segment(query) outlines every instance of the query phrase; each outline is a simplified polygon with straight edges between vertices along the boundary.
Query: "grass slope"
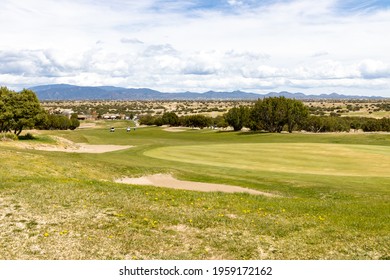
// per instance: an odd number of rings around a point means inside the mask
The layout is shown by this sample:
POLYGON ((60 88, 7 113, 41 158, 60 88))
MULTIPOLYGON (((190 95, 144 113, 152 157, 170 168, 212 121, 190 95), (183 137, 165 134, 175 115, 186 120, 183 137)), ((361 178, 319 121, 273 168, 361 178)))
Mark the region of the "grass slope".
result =
MULTIPOLYGON (((107 132, 112 122, 105 122, 93 129, 46 133, 67 138, 74 141, 95 144, 136 145, 133 149, 102 154, 73 154, 20 149, 12 145, 0 143, 0 235, 0 259, 388 259, 390 255, 389 194, 390 178, 387 173, 389 162, 390 134, 278 134, 224 133, 207 130, 191 130, 175 133, 165 131, 159 128, 141 128, 129 133, 125 132, 126 123, 115 123, 116 133, 107 132), (117 184, 112 182, 115 177, 171 172, 180 179, 236 185, 280 194, 282 197, 270 198, 245 194, 206 193, 117 184)), ((51 143, 47 135, 41 135, 35 142, 51 143)))

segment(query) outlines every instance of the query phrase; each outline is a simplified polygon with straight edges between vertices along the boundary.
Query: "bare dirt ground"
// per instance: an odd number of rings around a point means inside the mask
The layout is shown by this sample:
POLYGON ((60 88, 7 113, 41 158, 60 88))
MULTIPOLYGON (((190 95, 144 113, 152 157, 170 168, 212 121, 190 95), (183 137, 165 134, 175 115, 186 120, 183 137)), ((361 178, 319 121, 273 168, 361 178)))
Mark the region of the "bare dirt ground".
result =
POLYGON ((247 193, 257 195, 261 195, 269 197, 277 197, 277 195, 269 193, 254 190, 241 187, 221 184, 204 183, 198 182, 184 181, 176 179, 169 174, 155 174, 151 175, 137 178, 121 178, 116 180, 115 182, 120 183, 132 184, 137 185, 149 185, 159 187, 165 187, 169 188, 186 190, 206 192, 215 192, 238 193, 247 193))

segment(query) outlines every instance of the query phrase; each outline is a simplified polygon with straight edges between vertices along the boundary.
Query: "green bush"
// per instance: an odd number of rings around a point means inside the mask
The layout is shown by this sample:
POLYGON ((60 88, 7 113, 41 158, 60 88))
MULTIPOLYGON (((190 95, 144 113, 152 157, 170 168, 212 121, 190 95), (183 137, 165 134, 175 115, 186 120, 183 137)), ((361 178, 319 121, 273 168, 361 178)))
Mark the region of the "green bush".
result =
POLYGON ((3 141, 13 141, 18 140, 18 136, 16 134, 12 133, 2 133, 1 136, 0 140, 1 139, 3 141))
POLYGON ((18 136, 18 139, 21 140, 33 140, 36 138, 30 133, 28 133, 23 136, 18 136))

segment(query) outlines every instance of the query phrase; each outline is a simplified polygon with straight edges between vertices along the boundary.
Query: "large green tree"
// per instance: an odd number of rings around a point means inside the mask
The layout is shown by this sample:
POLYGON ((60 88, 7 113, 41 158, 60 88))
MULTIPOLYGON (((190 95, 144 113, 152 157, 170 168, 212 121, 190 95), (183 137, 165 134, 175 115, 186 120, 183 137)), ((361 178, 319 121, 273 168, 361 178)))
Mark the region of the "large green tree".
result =
POLYGON ((224 116, 225 119, 228 124, 233 127, 234 131, 238 131, 242 129, 243 127, 248 125, 250 112, 249 108, 244 106, 238 106, 240 107, 235 107, 230 109, 224 116))
POLYGON ((11 131, 11 125, 13 117, 13 116, 12 107, 11 109, 9 100, 12 99, 11 92, 5 87, 1 87, 0 90, 0 132, 7 132, 11 131))
POLYGON ((287 122, 287 115, 286 98, 282 97, 271 97, 269 98, 259 99, 255 104, 251 112, 252 129, 256 130, 261 129, 266 130, 270 132, 281 132, 284 126, 287 122))
POLYGON ((309 114, 308 110, 301 101, 299 101, 292 99, 288 99, 284 97, 268 97, 270 98, 259 99, 255 104, 250 113, 250 128, 253 130, 259 130, 263 129, 270 132, 281 132, 286 125, 288 130, 291 133, 295 127, 298 127, 305 121, 309 114))
POLYGON ((164 125, 176 126, 180 124, 180 122, 179 117, 175 114, 177 113, 171 112, 165 112, 162 116, 161 120, 164 125))
POLYGON ((11 131, 18 135, 26 128, 32 128, 39 123, 44 121, 46 117, 46 113, 41 106, 36 94, 30 90, 24 89, 20 92, 15 92, 3 86, 0 90, 0 128, 1 132, 9 132, 11 131))
POLYGON ((309 115, 309 111, 307 107, 300 101, 293 99, 286 99, 285 104, 286 102, 287 110, 286 108, 287 116, 287 128, 290 133, 296 128, 301 128, 302 125, 308 117, 309 115))

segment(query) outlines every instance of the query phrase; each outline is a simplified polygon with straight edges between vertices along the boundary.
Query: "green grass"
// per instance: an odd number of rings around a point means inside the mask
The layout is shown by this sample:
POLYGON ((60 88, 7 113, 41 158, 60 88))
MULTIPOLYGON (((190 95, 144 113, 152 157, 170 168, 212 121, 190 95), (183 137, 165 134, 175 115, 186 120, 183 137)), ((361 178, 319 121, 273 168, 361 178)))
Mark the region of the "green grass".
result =
POLYGON ((390 215, 389 134, 279 134, 218 132, 207 130, 191 130, 173 133, 157 128, 140 128, 129 133, 125 132, 126 123, 115 123, 116 133, 109 133, 107 129, 113 122, 101 122, 96 128, 71 131, 51 131, 37 136, 36 140, 22 142, 51 144, 49 135, 61 136, 76 142, 103 144, 134 145, 132 149, 102 154, 81 154, 25 150, 8 144, 0 143, 1 166, 0 171, 0 259, 388 259, 390 255, 390 215), (173 173, 177 178, 196 181, 231 184, 279 194, 273 198, 243 194, 207 193, 112 183, 114 179, 123 176, 135 176, 163 172, 173 173))
POLYGON ((369 176, 390 177, 390 147, 361 145, 331 144, 293 143, 258 143, 244 144, 240 144, 220 144, 212 145, 174 146, 166 147, 155 149, 145 152, 145 155, 157 158, 174 161, 205 165, 239 169, 243 172, 247 170, 281 172, 305 174, 319 174, 339 176, 369 176))

